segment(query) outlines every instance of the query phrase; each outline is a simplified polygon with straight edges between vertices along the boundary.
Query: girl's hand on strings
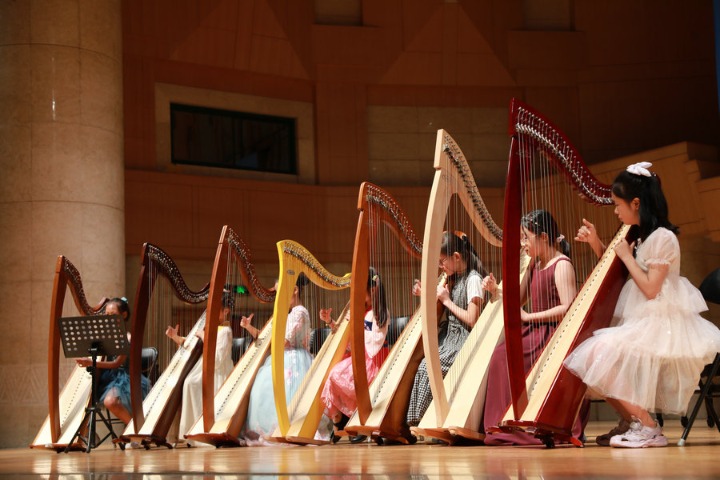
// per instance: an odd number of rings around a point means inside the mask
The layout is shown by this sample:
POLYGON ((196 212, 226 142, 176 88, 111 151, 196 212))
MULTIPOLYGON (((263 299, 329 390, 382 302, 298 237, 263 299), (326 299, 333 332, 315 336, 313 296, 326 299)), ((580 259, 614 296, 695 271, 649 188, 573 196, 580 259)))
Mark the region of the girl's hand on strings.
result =
POLYGON ((617 256, 624 262, 632 258, 632 253, 635 243, 629 244, 626 239, 623 239, 615 245, 614 250, 617 256))
POLYGON ((497 282, 493 274, 494 273, 490 273, 485 277, 483 279, 481 285, 482 289, 490 294, 490 296, 494 298, 497 293, 497 282))
POLYGON ((325 309, 320 309, 319 316, 321 320, 325 323, 329 325, 332 323, 331 312, 332 314, 332 308, 323 308, 325 309))
POLYGON ((445 304, 446 301, 450 300, 450 293, 446 283, 443 283, 437 286, 437 298, 441 303, 445 304))
POLYGON ((418 279, 414 279, 413 284, 411 291, 414 296, 420 296, 421 294, 421 281, 418 279))
POLYGON ((253 313, 248 316, 241 316, 240 324, 243 329, 244 327, 247 331, 251 325, 252 319, 254 315, 254 313, 253 313))

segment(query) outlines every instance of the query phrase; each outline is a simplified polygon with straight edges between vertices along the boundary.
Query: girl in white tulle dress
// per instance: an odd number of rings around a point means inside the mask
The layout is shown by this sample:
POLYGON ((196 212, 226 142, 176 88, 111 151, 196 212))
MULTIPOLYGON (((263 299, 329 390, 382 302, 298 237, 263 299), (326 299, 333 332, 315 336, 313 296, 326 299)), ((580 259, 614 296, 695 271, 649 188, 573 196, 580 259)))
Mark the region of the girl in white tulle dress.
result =
MULTIPOLYGON (((612 187, 612 197, 615 204, 615 212, 625 225, 638 225, 639 238, 634 246, 623 240, 614 249, 628 269, 630 277, 620 294, 615 311, 614 326, 596 331, 593 336, 578 346, 565 361, 565 366, 582 380, 594 394, 598 394, 615 408, 629 427, 623 434, 619 427, 609 441, 610 446, 631 448, 667 446, 667 439, 649 412, 684 414, 704 366, 711 362, 720 348, 720 329, 699 315, 707 306, 699 291, 685 278, 680 276, 680 251, 676 233, 678 228, 669 222, 666 202, 658 176, 648 170, 651 164, 644 162, 629 167, 618 175, 612 187)), ((578 232, 577 240, 588 242, 597 254, 601 254, 604 249, 592 224, 586 221, 578 232)))

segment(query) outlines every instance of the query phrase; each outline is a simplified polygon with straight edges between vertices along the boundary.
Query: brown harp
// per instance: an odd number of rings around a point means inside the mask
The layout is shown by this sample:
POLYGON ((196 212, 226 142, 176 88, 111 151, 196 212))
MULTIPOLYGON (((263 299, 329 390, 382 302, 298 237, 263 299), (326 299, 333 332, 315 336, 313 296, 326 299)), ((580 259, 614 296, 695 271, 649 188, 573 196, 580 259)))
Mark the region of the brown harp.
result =
POLYGON ((273 312, 271 352, 272 381, 278 422, 278 426, 272 437, 277 440, 303 444, 327 444, 327 440, 316 438, 316 432, 321 422, 324 408, 320 396, 329 371, 342 357, 346 350, 349 332, 348 328, 350 275, 340 276, 333 275, 306 249, 296 242, 285 240, 277 243, 280 266, 280 274, 273 312), (310 282, 304 289, 302 302, 310 314, 311 328, 317 330, 324 327, 318 317, 319 308, 332 308, 338 315, 338 328, 325 339, 293 395, 286 391, 285 375, 286 371, 284 345, 290 302, 299 274, 304 274, 310 282))
MULTIPOLYGON (((69 363, 62 358, 59 325, 59 318, 70 315, 69 310, 74 307, 73 314, 86 316, 102 314, 108 298, 104 298, 95 306, 89 305, 84 290, 80 274, 75 266, 63 255, 57 257, 51 303, 48 360, 48 391, 49 413, 40 430, 31 444, 30 448, 50 448, 60 451, 65 449, 82 422, 91 394, 92 384, 90 375, 85 368, 69 363), (61 370, 71 372, 61 392, 59 385, 61 370), (73 298, 72 306, 65 301, 68 294, 73 298)), ((84 448, 79 439, 71 448, 84 448)))
MULTIPOLYGON (((423 289, 420 310, 422 319, 425 359, 433 399, 419 424, 413 431, 425 437, 437 438, 452 444, 458 435, 473 440, 482 440, 484 436, 479 428, 485 397, 488 369, 491 355, 503 332, 502 302, 496 301, 485 303, 474 327, 467 327, 469 334, 451 366, 443 374, 438 353, 438 309, 435 289, 423 289)), ((471 171, 459 146, 445 130, 438 130, 434 166, 436 171, 429 201, 423 243, 425 247, 422 259, 422 285, 433 285, 437 276, 443 232, 461 231, 466 234, 488 272, 500 272, 501 252, 503 233, 493 220, 479 192, 471 171)), ((513 254, 517 255, 518 250, 513 248, 513 254)))
POLYGON ((243 287, 242 299, 237 297, 231 311, 231 318, 238 319, 242 315, 248 315, 251 310, 256 313, 255 318, 267 319, 258 336, 241 356, 230 375, 222 386, 214 385, 214 379, 217 339, 215 335, 207 335, 203 347, 203 414, 187 434, 186 438, 220 446, 237 446, 240 433, 246 417, 250 390, 258 370, 270 352, 271 310, 275 297, 275 289, 267 289, 260 282, 253 264, 250 250, 241 238, 230 227, 224 226, 216 254, 211 280, 207 310, 209 331, 215 330, 222 306, 223 291, 229 290, 240 298, 237 287, 243 287), (262 309, 263 304, 269 307, 262 309))
MULTIPOLYGON (((354 248, 351 289, 350 337, 353 372, 357 402, 357 411, 345 427, 345 431, 383 437, 407 443, 413 439, 405 423, 407 406, 415 372, 422 356, 420 345, 420 327, 417 314, 418 300, 411 292, 412 282, 419 277, 422 245, 404 211, 390 194, 372 183, 365 182, 361 185, 358 201, 359 216, 354 248), (364 338, 364 326, 365 306, 369 270, 371 266, 377 271, 385 291, 388 314, 388 336, 397 339, 372 383, 368 386, 364 338), (404 330, 398 319, 410 318, 404 330)), ((380 309, 379 305, 373 305, 374 310, 380 309)))
POLYGON ((146 243, 143 247, 141 266, 134 308, 130 356, 131 401, 133 406, 133 418, 126 428, 121 438, 123 441, 138 440, 147 447, 152 443, 170 447, 166 437, 180 408, 184 379, 202 354, 200 341, 196 334, 204 328, 206 317, 205 309, 209 292, 209 285, 195 292, 190 289, 173 259, 159 247, 146 243), (152 345, 158 349, 158 363, 161 373, 143 402, 141 386, 141 357, 143 345, 152 345), (186 339, 180 348, 165 336, 166 326, 178 324, 186 339))
POLYGON ((503 265, 505 283, 503 295, 507 355, 512 403, 500 426, 507 430, 524 430, 536 436, 548 446, 554 445, 555 440, 578 442, 572 438, 572 429, 586 389, 583 383, 563 367, 562 362, 571 351, 595 330, 608 325, 611 320, 614 306, 627 274, 626 270, 614 253, 614 245, 628 235, 629 228, 623 227, 618 230, 603 256, 599 261, 585 248, 572 256, 578 281, 585 280, 576 297, 540 355, 534 361, 530 372, 525 371, 522 354, 520 313, 519 258, 512 254, 520 243, 520 225, 522 216, 531 210, 542 208, 551 212, 560 225, 560 232, 575 232, 584 218, 593 219, 600 235, 605 238, 617 228, 618 220, 611 215, 612 209, 599 209, 594 207, 612 205, 609 186, 598 181, 590 172, 573 146, 561 131, 536 111, 514 99, 511 104, 510 122, 511 146, 506 190, 503 265))

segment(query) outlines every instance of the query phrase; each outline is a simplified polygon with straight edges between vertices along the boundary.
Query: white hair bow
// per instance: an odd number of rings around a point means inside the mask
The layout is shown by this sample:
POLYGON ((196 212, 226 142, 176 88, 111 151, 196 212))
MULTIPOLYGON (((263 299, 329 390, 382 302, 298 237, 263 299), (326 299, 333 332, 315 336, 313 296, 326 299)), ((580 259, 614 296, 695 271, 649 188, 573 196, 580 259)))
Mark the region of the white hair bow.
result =
POLYGON ((648 170, 653 164, 649 162, 640 162, 628 166, 626 170, 630 173, 638 175, 649 177, 653 174, 648 170))

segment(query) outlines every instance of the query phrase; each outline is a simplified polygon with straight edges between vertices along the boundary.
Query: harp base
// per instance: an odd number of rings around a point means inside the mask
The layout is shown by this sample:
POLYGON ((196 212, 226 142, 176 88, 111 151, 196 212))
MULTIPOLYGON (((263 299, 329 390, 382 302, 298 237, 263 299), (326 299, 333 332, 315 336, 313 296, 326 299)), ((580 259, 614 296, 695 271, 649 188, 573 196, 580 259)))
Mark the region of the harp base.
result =
POLYGON ((372 438, 378 445, 388 444, 397 444, 412 445, 417 443, 417 438, 407 426, 400 429, 391 429, 380 426, 355 425, 351 426, 345 426, 344 433, 355 436, 358 435, 365 435, 372 438))
POLYGON ((139 443, 141 445, 147 450, 150 449, 153 444, 158 447, 165 447, 169 449, 173 449, 173 446, 169 443, 165 437, 156 436, 148 435, 122 435, 117 439, 116 443, 123 444, 123 445, 134 441, 139 443))
POLYGON ((502 422, 500 426, 489 429, 489 432, 503 432, 507 433, 520 432, 524 432, 534 436, 540 440, 547 448, 554 448, 557 442, 564 443, 568 443, 580 448, 584 447, 582 441, 574 437, 571 432, 560 428, 538 422, 518 420, 507 420, 502 422))
POLYGON ((186 436, 187 440, 191 441, 195 441, 212 445, 217 448, 232 447, 239 447, 241 444, 238 437, 230 435, 226 433, 202 433, 186 436))
POLYGON ((286 442, 294 444, 309 445, 314 445, 318 446, 327 445, 331 443, 330 441, 317 440, 313 438, 302 437, 294 436, 285 437, 286 442))

